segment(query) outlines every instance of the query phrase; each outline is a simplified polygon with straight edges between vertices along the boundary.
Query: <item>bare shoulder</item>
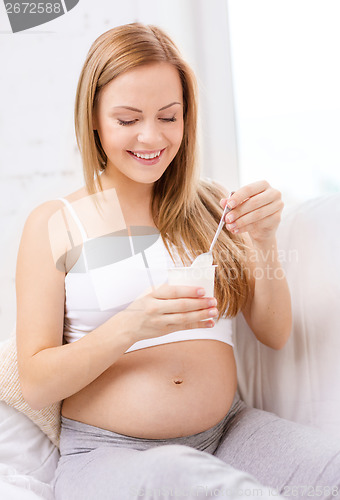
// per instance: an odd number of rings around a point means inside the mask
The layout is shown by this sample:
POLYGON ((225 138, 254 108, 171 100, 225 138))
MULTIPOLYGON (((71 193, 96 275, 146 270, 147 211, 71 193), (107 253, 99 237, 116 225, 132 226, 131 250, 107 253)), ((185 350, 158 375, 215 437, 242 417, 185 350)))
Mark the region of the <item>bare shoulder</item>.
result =
POLYGON ((63 207, 63 202, 60 200, 50 200, 42 203, 33 208, 29 214, 26 220, 25 225, 37 225, 46 223, 52 215, 63 207))
POLYGON ((34 208, 32 210, 28 215, 25 222, 24 227, 23 233, 27 233, 34 232, 37 239, 41 238, 44 234, 48 228, 50 222, 53 217, 60 212, 64 205, 62 201, 58 200, 50 200, 52 201, 47 201, 40 204, 34 208))
MULTIPOLYGON (((64 207, 64 203, 59 199, 53 199, 44 202, 36 206, 29 214, 26 220, 26 224, 43 224, 50 219, 53 215, 59 211, 64 207)), ((86 196, 86 192, 85 187, 83 187, 63 197, 66 200, 72 203, 86 196)))
MULTIPOLYGON (((62 200, 56 199, 52 199, 44 202, 36 206, 29 214, 25 222, 22 237, 22 243, 29 243, 43 245, 48 243, 54 262, 57 263, 72 247, 71 242, 73 234, 73 241, 78 237, 74 234, 77 230, 73 223, 72 219, 62 200)), ((86 196, 86 190, 82 188, 63 197, 63 198, 72 203, 86 196)))
MULTIPOLYGON (((59 209, 65 205, 60 199, 56 198, 57 199, 48 200, 36 206, 30 213, 28 217, 32 216, 35 218, 44 217, 44 214, 48 216, 59 209)), ((86 196, 87 193, 84 187, 81 188, 62 197, 60 197, 70 202, 71 203, 76 201, 86 196)))
MULTIPOLYGON (((45 202, 35 207, 28 215, 25 221, 20 242, 18 256, 18 264, 31 261, 35 256, 41 258, 44 256, 49 257, 50 262, 55 259, 52 251, 53 243, 50 238, 49 231, 51 223, 57 220, 57 215, 60 210, 62 202, 53 200, 45 202)), ((62 229, 61 223, 55 225, 58 229, 58 234, 52 239, 56 242, 59 236, 59 241, 58 245, 65 247, 65 243, 62 241, 65 237, 65 233, 62 229)))

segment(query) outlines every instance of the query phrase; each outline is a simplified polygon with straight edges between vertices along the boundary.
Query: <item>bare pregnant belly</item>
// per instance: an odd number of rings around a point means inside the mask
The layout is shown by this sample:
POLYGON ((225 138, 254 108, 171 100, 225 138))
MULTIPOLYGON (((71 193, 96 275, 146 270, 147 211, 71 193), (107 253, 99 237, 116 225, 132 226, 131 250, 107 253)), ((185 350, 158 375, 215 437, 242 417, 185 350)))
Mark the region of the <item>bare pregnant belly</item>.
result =
POLYGON ((232 346, 219 341, 198 339, 164 344, 130 352, 122 355, 120 359, 93 382, 79 392, 64 400, 62 408, 62 416, 122 434, 137 437, 153 439, 163 439, 191 435, 208 429, 220 421, 228 411, 233 400, 237 385, 236 366, 232 346))

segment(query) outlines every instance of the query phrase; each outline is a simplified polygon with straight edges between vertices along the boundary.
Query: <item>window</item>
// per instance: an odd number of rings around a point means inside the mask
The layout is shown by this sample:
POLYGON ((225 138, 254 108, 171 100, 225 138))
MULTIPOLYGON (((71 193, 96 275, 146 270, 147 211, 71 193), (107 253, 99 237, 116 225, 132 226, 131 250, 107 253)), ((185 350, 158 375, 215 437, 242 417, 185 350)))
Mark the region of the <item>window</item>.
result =
POLYGON ((232 73, 235 100, 237 137, 241 186, 263 178, 282 191, 286 205, 296 203, 312 197, 340 191, 340 29, 340 2, 335 0, 246 0, 228 0, 232 73))

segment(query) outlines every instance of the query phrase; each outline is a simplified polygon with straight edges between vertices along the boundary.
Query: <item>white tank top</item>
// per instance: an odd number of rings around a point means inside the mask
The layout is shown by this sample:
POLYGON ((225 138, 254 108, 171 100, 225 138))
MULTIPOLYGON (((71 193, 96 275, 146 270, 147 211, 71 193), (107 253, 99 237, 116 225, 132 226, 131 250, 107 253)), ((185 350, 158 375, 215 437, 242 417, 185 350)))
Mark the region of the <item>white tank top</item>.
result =
MULTIPOLYGON (((74 342, 102 324, 114 315, 123 310, 139 296, 167 281, 167 268, 175 266, 157 229, 150 227, 136 226, 130 229, 131 237, 126 230, 99 237, 89 238, 76 212, 69 201, 63 198, 57 198, 66 205, 79 229, 83 242, 81 254, 78 260, 65 276, 64 338, 66 343, 74 342)), ((178 331, 158 337, 137 341, 126 352, 162 344, 187 340, 202 339, 211 339, 220 341, 233 346, 232 337, 232 320, 228 318, 223 318, 216 322, 214 328, 207 328, 178 331)))

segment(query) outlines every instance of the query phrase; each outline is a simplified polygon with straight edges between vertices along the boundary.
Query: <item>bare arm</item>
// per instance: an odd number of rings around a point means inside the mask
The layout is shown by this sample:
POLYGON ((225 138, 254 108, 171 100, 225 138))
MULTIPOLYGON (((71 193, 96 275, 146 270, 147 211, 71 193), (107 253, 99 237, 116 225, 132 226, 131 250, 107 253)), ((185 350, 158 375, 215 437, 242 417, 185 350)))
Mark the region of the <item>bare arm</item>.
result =
POLYGON ((291 301, 289 289, 283 270, 279 261, 275 234, 279 224, 283 207, 281 193, 270 186, 267 181, 258 181, 240 188, 229 200, 225 199, 220 202, 223 209, 227 203, 232 210, 226 216, 226 226, 229 231, 242 234, 248 247, 247 253, 248 261, 247 267, 251 278, 251 291, 248 301, 242 311, 247 322, 257 339, 264 344, 274 349, 281 349, 288 340, 291 330, 292 322, 291 301))
POLYGON ((276 239, 261 245, 252 244, 248 235, 244 232, 243 236, 249 245, 248 258, 248 263, 251 277, 252 287, 252 292, 247 303, 242 312, 248 324, 259 341, 268 346, 275 349, 279 349, 283 347, 287 341, 291 331, 292 323, 291 302, 290 293, 283 269, 278 259, 276 239))
POLYGON ((115 316, 76 342, 63 345, 64 302, 65 298, 64 283, 65 273, 56 266, 51 250, 51 244, 48 232, 48 220, 58 208, 57 202, 48 202, 36 208, 29 216, 24 227, 18 253, 16 275, 17 313, 17 342, 19 375, 23 396, 32 408, 39 409, 76 393, 95 379, 117 360, 134 342, 127 333, 117 328, 115 316))
POLYGON ((26 368, 23 390, 24 397, 30 406, 35 409, 40 409, 53 403, 64 399, 78 392, 93 381, 120 358, 133 343, 120 329, 116 327, 119 322, 118 317, 114 316, 105 323, 75 342, 56 347, 46 348, 32 356, 26 368))

